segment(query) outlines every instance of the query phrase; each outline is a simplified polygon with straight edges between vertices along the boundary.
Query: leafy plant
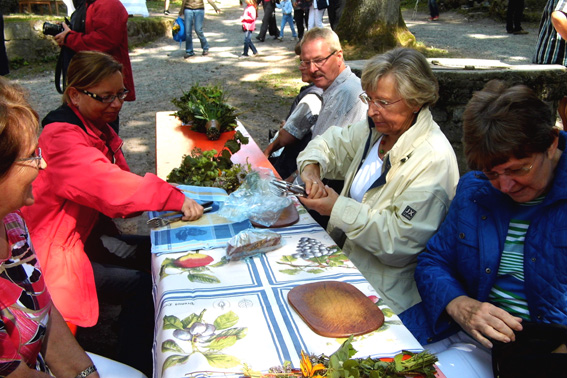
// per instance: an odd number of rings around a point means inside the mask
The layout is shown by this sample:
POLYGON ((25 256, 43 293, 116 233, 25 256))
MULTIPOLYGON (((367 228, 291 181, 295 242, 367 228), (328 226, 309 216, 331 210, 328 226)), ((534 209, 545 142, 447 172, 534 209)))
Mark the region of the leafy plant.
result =
POLYGON ((219 86, 200 86, 198 83, 193 86, 178 99, 172 99, 172 103, 180 109, 175 114, 184 124, 190 125, 191 129, 198 132, 206 133, 209 139, 214 140, 218 139, 222 132, 234 130, 237 126, 236 117, 240 114, 236 108, 226 103, 224 90, 219 86), (217 123, 211 122, 215 119, 217 123))
POLYGON ((311 371, 312 376, 303 374, 304 378, 314 376, 315 371, 321 371, 314 377, 341 378, 393 378, 402 376, 414 376, 419 375, 425 378, 434 378, 436 371, 434 364, 438 360, 435 356, 426 351, 415 353, 408 351, 403 351, 392 358, 394 359, 364 358, 351 358, 357 353, 352 344, 353 336, 350 336, 342 345, 338 350, 329 357, 322 355, 318 357, 312 355, 307 359, 302 359, 302 371, 311 371), (308 368, 314 364, 314 368, 310 369, 308 368), (322 365, 326 370, 321 369, 322 365))
POLYGON ((210 366, 217 368, 230 368, 241 364, 240 360, 233 356, 223 353, 223 349, 228 348, 247 335, 248 327, 235 327, 239 320, 238 315, 231 311, 217 317, 211 324, 204 320, 205 309, 199 314, 194 313, 181 320, 173 315, 163 317, 163 330, 173 329, 173 338, 162 342, 161 349, 163 353, 169 352, 174 353, 167 357, 162 367, 162 373, 170 367, 188 362, 192 355, 200 354, 205 357, 210 366), (188 343, 190 344, 190 351, 182 347, 188 343))
POLYGON ((243 135, 240 131, 236 131, 234 137, 226 142, 219 154, 215 149, 203 151, 199 148, 194 148, 189 155, 184 156, 180 167, 172 169, 166 181, 181 184, 210 187, 217 187, 225 189, 229 193, 235 191, 240 185, 242 181, 252 169, 250 164, 234 164, 231 160, 232 155, 240 150, 242 144, 247 144, 249 139, 243 135))

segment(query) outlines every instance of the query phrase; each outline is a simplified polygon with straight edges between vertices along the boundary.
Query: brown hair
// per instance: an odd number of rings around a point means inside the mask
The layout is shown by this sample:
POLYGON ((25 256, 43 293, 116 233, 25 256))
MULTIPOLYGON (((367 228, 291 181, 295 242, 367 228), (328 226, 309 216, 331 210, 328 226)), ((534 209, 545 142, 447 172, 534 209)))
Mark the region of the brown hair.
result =
POLYGON ((23 88, 15 84, 10 83, 7 79, 0 77, 0 178, 3 178, 17 159, 21 156, 22 151, 34 143, 38 133, 39 127, 39 120, 38 115, 31 107, 26 97, 26 93, 23 88))
POLYGON ((497 80, 491 80, 481 91, 475 92, 465 109, 463 116, 463 137, 464 151, 468 166, 474 170, 489 170, 498 165, 505 163, 511 158, 522 159, 534 153, 545 152, 551 145, 557 135, 558 131, 554 126, 555 122, 551 110, 531 89, 524 85, 518 85, 510 87, 504 82, 497 80))
POLYGON ((69 65, 67 73, 67 84, 66 89, 63 95, 63 103, 70 103, 69 88, 75 88, 79 90, 84 90, 96 85, 105 79, 117 72, 122 72, 122 65, 109 55, 98 51, 81 51, 74 55, 69 65))

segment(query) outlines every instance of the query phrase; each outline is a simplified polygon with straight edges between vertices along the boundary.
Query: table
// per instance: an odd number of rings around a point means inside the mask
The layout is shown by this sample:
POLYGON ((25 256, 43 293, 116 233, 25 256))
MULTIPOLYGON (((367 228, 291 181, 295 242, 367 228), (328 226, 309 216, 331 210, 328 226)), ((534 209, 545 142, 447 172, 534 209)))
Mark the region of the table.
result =
MULTIPOLYGON (((277 250, 240 261, 226 262, 224 248, 154 255, 152 260, 153 292, 155 302, 154 377, 174 377, 210 375, 239 377, 247 368, 265 373, 272 367, 282 365, 289 360, 294 367, 300 367, 300 352, 331 355, 344 340, 322 337, 313 332, 287 302, 287 293, 297 285, 324 280, 349 282, 376 302, 385 314, 385 324, 378 330, 355 338, 353 345, 358 351, 357 356, 393 356, 402 350, 421 351, 422 347, 393 312, 379 301, 379 296, 332 240, 299 203, 294 201, 301 218, 295 225, 273 230, 282 235, 283 246, 277 250), (322 255, 298 256, 297 247, 308 242, 322 247, 322 255), (179 266, 179 261, 186 261, 185 268, 179 266)), ((181 154, 192 142, 178 137, 165 144, 163 137, 173 131, 180 133, 178 121, 167 114, 157 114, 156 119, 157 172, 162 178, 174 159, 174 149, 181 154), (158 150, 167 146, 167 153, 158 150)), ((259 158, 257 144, 251 143, 238 158, 253 157, 259 158)), ((265 159, 257 164, 264 166, 269 162, 265 159)))

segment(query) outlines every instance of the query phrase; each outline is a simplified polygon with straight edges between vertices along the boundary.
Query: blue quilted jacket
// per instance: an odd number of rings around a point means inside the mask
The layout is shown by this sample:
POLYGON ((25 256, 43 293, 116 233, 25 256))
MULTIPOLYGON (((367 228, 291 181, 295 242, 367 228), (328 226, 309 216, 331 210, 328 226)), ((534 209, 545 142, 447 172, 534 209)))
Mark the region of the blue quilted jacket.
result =
MULTIPOLYGON (((510 219, 510 206, 514 204, 510 198, 493 187, 489 181, 476 178, 473 172, 469 172, 461 178, 448 214, 438 232, 430 239, 424 252, 419 255, 415 275, 422 302, 399 314, 404 323, 423 345, 445 338, 461 329, 444 310, 447 304, 456 297, 466 295, 481 301, 487 301, 498 271, 502 251, 510 219)), ((556 169, 553 186, 546 196, 541 210, 530 224, 525 241, 524 261, 525 287, 532 322, 567 324, 567 153, 563 153, 556 169)), ((560 147, 565 144, 565 135, 563 131, 560 136, 560 147)))

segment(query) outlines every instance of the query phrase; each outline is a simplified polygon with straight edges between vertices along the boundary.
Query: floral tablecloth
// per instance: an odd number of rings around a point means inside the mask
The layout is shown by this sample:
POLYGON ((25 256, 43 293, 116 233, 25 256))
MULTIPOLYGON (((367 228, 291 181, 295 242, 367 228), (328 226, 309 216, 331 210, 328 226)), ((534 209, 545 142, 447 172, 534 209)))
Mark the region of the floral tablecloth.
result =
POLYGON ((334 243, 328 235, 306 212, 302 206, 296 203, 300 216, 300 222, 286 228, 272 229, 282 235, 283 246, 277 250, 240 261, 228 261, 222 248, 153 255, 153 269, 156 324, 154 347, 154 377, 180 377, 203 374, 241 376, 246 368, 267 373, 269 368, 283 365, 287 360, 298 369, 301 351, 317 354, 332 354, 345 339, 324 338, 313 332, 288 303, 286 294, 296 286, 316 281, 333 280, 351 283, 374 301, 384 311, 385 323, 378 330, 355 338, 353 344, 359 356, 391 357, 402 350, 421 351, 422 347, 403 325, 395 314, 381 303, 376 292, 334 243))

